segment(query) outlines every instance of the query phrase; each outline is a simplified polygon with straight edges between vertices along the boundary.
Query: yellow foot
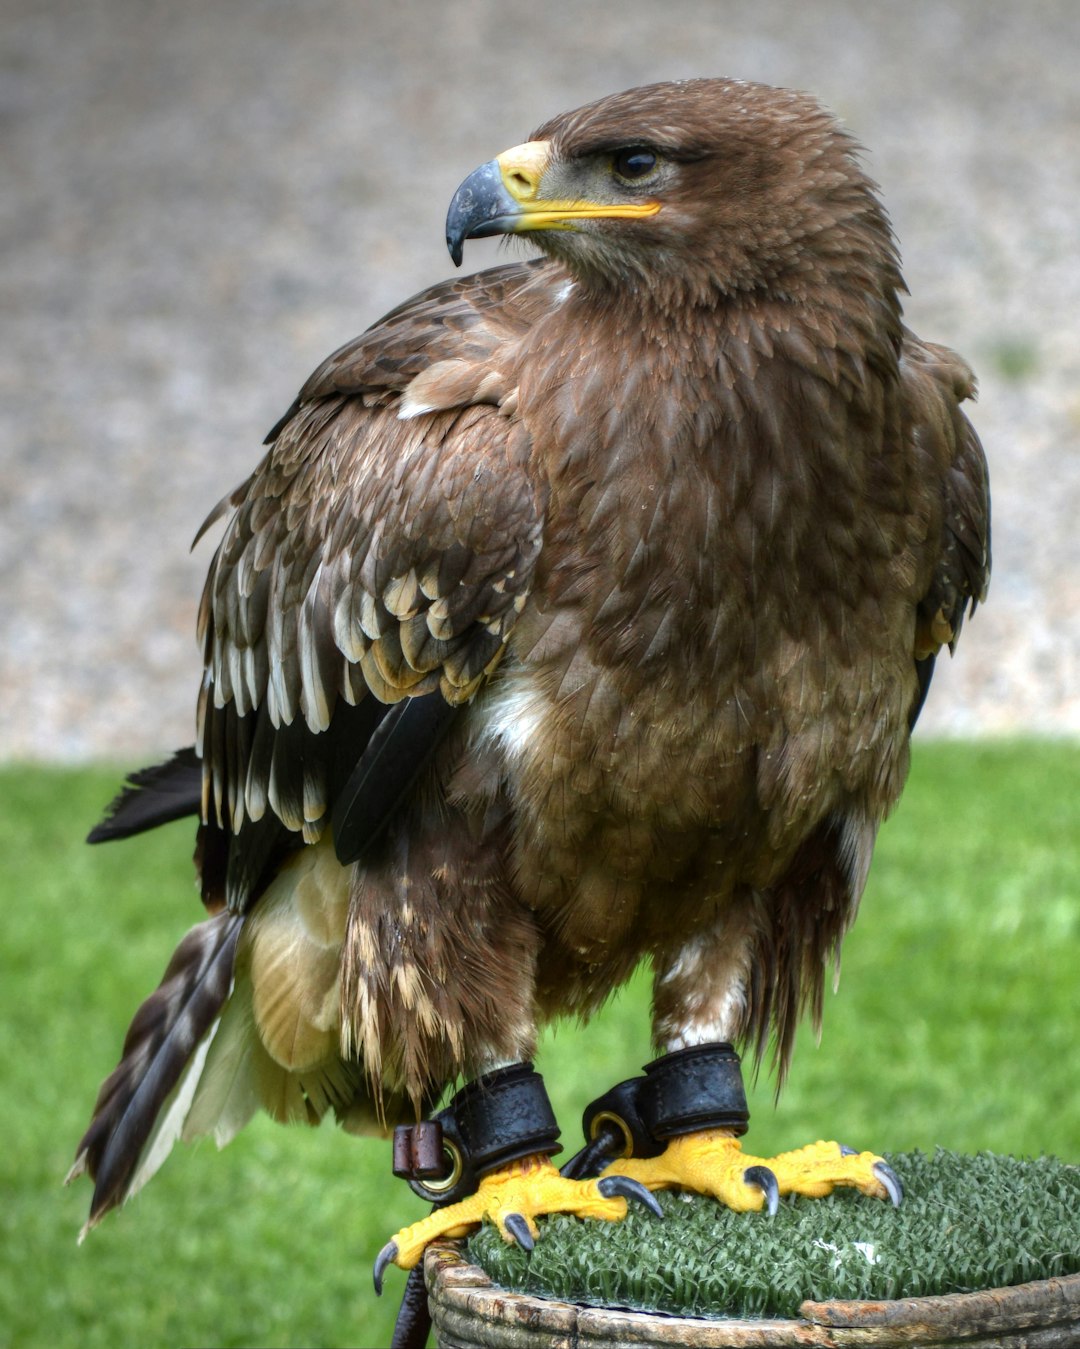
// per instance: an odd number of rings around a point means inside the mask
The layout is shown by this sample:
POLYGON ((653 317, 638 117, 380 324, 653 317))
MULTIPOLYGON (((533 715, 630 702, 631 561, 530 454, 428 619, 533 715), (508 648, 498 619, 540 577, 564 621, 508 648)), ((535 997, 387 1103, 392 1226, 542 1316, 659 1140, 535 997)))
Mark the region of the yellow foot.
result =
POLYGON ((408 1271, 418 1263, 427 1245, 438 1237, 463 1237, 486 1217, 492 1221, 508 1244, 516 1241, 528 1251, 533 1248, 538 1232, 534 1217, 551 1213, 567 1213, 580 1217, 618 1221, 626 1216, 628 1199, 637 1200, 662 1217, 660 1208, 646 1188, 618 1174, 581 1182, 564 1178, 546 1156, 533 1156, 514 1162, 482 1178, 476 1192, 464 1200, 439 1209, 426 1218, 399 1231, 381 1250, 374 1268, 375 1290, 381 1294, 383 1272, 391 1262, 408 1271))
POLYGON ((780 1196, 792 1193, 818 1198, 828 1194, 837 1186, 853 1187, 865 1194, 900 1204, 904 1193, 897 1176, 880 1157, 868 1152, 857 1153, 834 1142, 821 1141, 767 1160, 742 1153, 740 1141, 722 1130, 706 1130, 672 1138, 663 1154, 652 1159, 626 1158, 612 1163, 603 1174, 615 1173, 638 1181, 649 1190, 679 1188, 710 1195, 735 1211, 757 1211, 767 1206, 770 1213, 775 1213, 780 1196))

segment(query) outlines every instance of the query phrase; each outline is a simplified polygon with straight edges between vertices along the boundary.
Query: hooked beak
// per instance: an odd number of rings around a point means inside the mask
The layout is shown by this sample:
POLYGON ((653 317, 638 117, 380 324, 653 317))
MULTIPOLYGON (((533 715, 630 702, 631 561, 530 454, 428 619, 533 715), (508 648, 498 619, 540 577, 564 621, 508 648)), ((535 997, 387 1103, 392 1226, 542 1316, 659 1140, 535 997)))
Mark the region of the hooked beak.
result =
POLYGON ((550 199, 541 196, 541 181, 551 161, 551 147, 549 141, 531 141, 508 150, 477 169, 464 180, 451 201, 446 224, 447 246, 455 266, 461 266, 465 239, 543 229, 574 229, 580 219, 652 216, 661 208, 658 201, 609 203, 583 200, 550 199))

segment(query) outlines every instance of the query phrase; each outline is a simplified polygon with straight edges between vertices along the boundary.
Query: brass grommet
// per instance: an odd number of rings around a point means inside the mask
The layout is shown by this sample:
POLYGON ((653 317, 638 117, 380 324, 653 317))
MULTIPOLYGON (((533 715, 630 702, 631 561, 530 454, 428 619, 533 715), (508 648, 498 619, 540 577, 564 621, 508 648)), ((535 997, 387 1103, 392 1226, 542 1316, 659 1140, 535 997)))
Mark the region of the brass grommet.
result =
POLYGON ((607 1111, 601 1111, 594 1116, 590 1124, 590 1140, 595 1140, 598 1136, 602 1127, 606 1123, 614 1124, 621 1133, 624 1141, 623 1150, 617 1155, 621 1158, 631 1157, 633 1153, 633 1136, 627 1123, 619 1116, 613 1112, 607 1111))
POLYGON ((443 1151, 450 1164, 450 1170, 448 1176, 438 1179, 430 1179, 426 1178, 419 1182, 425 1190, 435 1194, 443 1194, 450 1190, 458 1183, 463 1173, 463 1159, 459 1148, 451 1141, 444 1139, 443 1144, 443 1151))

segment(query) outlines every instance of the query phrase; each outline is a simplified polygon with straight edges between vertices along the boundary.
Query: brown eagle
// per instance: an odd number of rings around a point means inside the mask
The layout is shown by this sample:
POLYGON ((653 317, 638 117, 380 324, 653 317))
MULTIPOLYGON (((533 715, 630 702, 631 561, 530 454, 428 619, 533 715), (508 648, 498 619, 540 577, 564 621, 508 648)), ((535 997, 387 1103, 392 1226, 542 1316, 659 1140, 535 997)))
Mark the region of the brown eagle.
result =
POLYGON ((898 1197, 881 1159, 823 1143, 767 1162, 740 1154, 736 1042, 774 1056, 782 1080, 800 1013, 820 1017, 824 974, 858 908, 879 824, 900 796, 911 735, 940 646, 951 645, 988 584, 989 512, 985 458, 960 405, 975 389, 966 363, 903 328, 895 240, 855 143, 810 96, 738 81, 705 78, 631 90, 558 117, 466 178, 449 208, 448 245, 456 263, 468 237, 528 232, 544 256, 439 285, 404 304, 317 369, 271 434, 263 462, 209 517, 228 519, 206 583, 198 624, 204 656, 196 748, 135 776, 92 838, 116 837, 197 812, 197 864, 209 917, 190 932, 130 1027, 119 1065, 104 1084, 72 1172, 95 1177, 90 1226, 151 1176, 177 1137, 231 1138, 260 1106, 281 1121, 335 1117, 361 1133, 424 1117, 450 1083, 467 1083, 440 1119, 473 1178, 459 1199, 388 1243, 381 1260, 412 1266, 430 1238, 486 1216, 529 1245, 536 1215, 553 1209, 615 1219, 650 1189, 682 1184, 746 1209, 843 1184, 898 1197), (654 969, 653 1036, 660 1057, 630 1091, 635 1110, 599 1112, 620 1144, 600 1164, 560 1176, 541 1086, 527 1066, 542 1025, 564 1014, 587 1016, 646 958, 654 969))

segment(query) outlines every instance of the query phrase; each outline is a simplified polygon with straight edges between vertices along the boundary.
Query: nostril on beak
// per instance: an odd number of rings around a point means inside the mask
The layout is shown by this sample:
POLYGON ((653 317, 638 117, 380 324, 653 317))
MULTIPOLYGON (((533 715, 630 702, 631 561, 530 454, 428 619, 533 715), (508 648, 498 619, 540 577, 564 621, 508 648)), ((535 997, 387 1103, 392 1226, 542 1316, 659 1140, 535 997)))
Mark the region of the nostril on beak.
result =
POLYGON ((536 189, 536 183, 522 172, 516 171, 510 174, 512 190, 520 197, 527 197, 535 195, 536 189))
POLYGON ((502 175, 503 186, 519 204, 533 203, 541 198, 540 183, 549 163, 550 147, 547 141, 524 143, 502 153, 495 161, 502 175))

